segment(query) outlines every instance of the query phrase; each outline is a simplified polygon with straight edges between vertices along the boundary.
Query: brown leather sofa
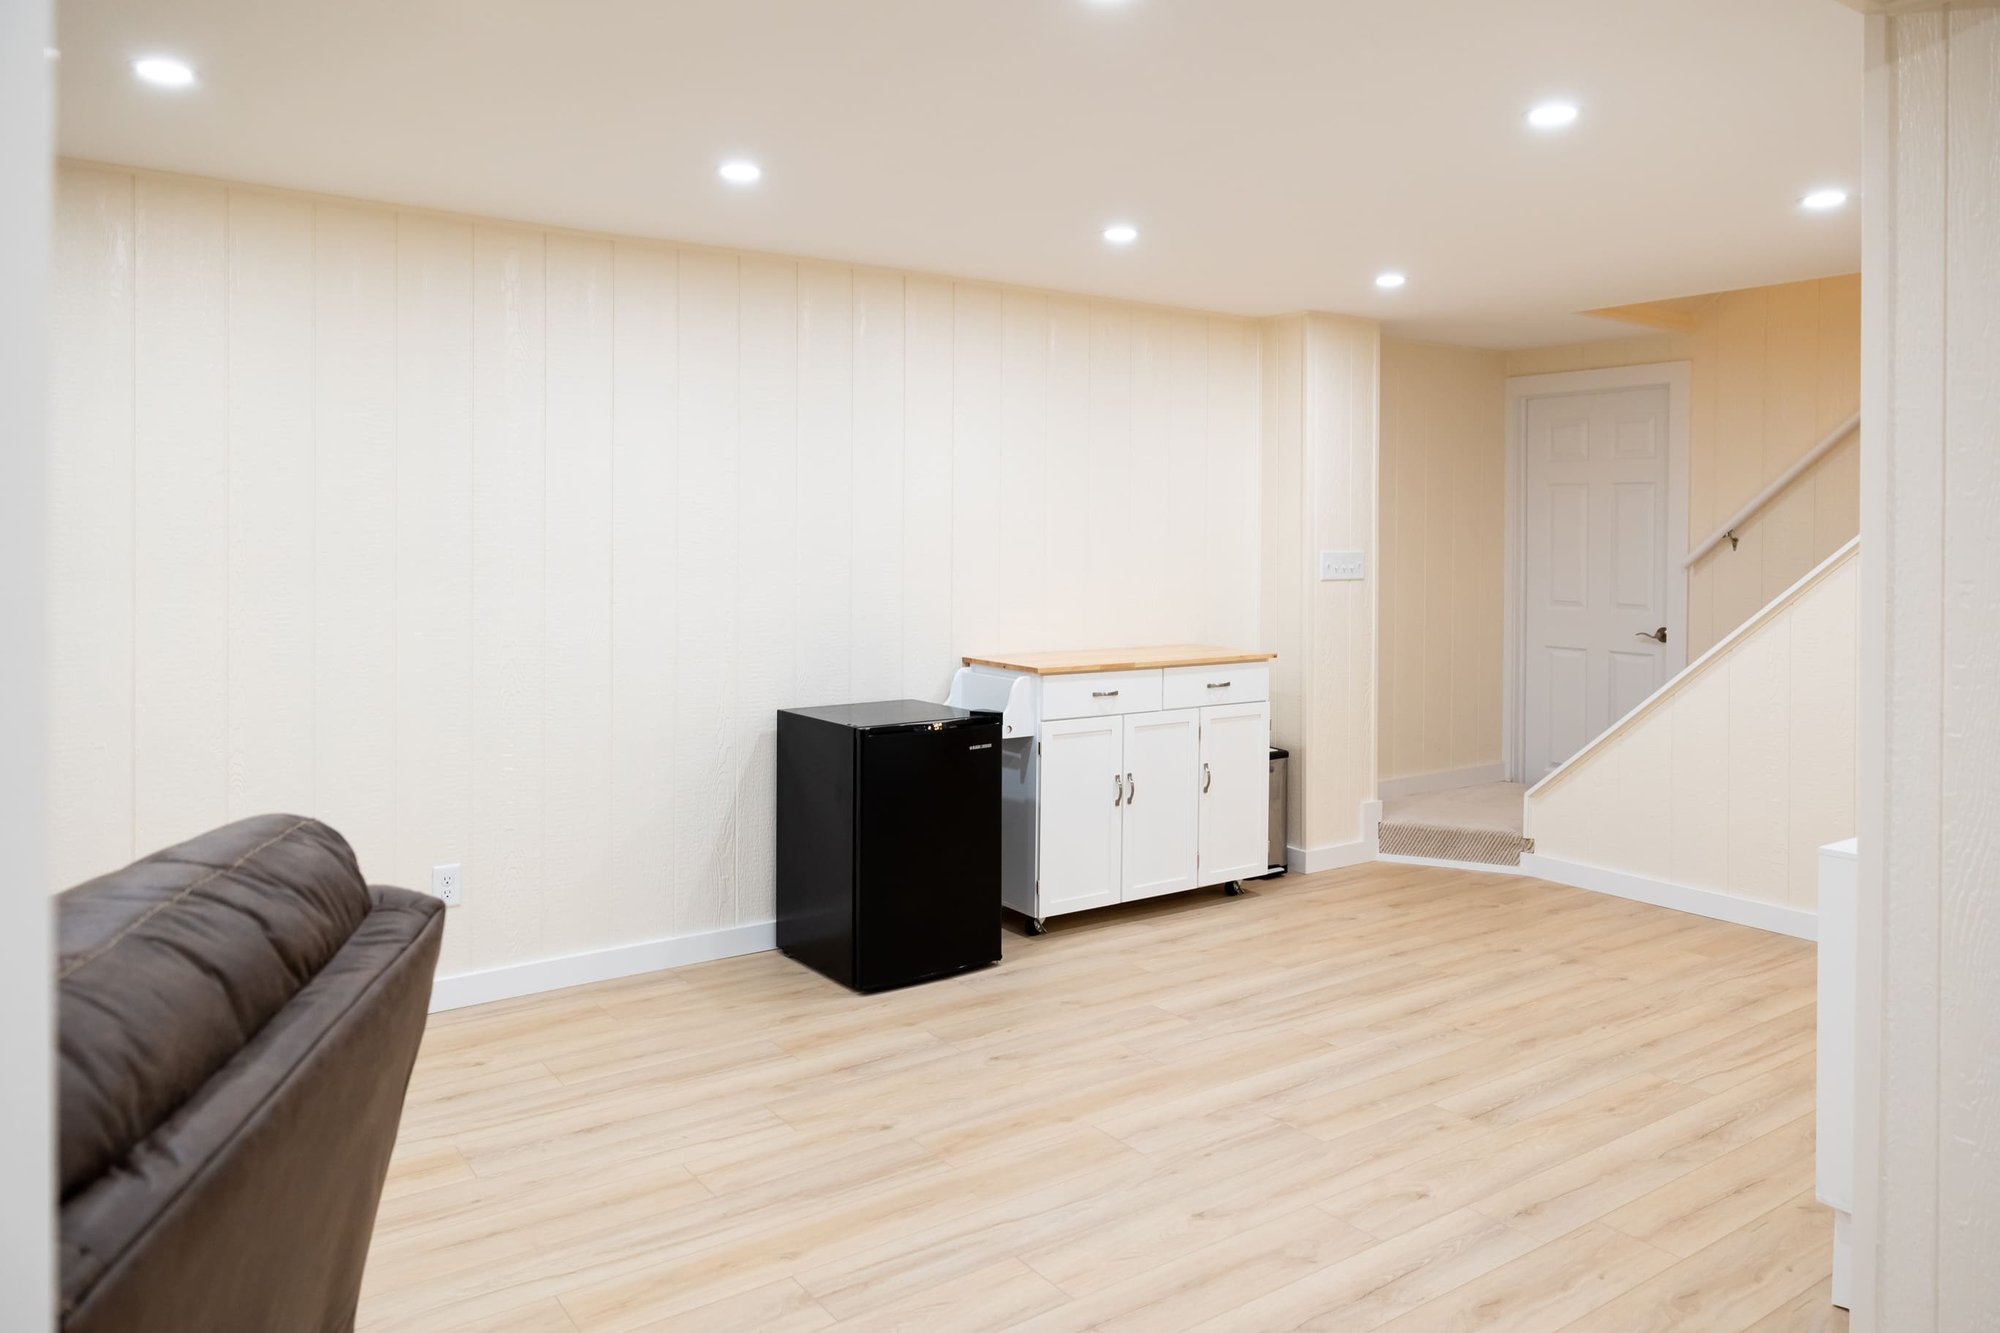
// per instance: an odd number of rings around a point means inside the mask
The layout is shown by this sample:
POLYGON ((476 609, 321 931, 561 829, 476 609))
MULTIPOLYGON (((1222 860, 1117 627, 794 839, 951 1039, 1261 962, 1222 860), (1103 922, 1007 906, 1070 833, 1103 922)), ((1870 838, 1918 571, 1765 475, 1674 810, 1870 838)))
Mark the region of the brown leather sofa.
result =
POLYGON ((57 901, 61 1328, 79 1333, 320 1333, 351 1328, 375 1214, 425 1016, 444 922, 440 902, 422 894, 367 885, 344 838, 313 819, 274 815, 239 821, 61 894, 57 901))

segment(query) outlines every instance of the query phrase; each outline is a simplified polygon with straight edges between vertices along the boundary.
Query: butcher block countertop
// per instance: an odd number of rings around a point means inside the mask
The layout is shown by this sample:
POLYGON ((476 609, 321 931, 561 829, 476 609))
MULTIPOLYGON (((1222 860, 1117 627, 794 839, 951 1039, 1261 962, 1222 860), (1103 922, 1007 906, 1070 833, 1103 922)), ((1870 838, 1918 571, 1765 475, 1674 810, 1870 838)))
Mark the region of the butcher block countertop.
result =
POLYGON ((964 664, 1042 675, 1049 675, 1260 662, 1276 658, 1276 653, 1199 644, 1174 644, 1137 647, 1058 651, 986 656, 966 655, 962 660, 964 664))

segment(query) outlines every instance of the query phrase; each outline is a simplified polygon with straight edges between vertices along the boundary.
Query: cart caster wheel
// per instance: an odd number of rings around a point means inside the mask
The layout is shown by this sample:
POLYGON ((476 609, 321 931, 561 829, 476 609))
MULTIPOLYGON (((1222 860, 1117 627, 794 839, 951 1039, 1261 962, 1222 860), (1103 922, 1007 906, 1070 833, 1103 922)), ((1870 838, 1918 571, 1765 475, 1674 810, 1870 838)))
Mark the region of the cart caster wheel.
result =
POLYGON ((1030 936, 1040 936, 1046 934, 1046 927, 1043 918, 1032 917, 1027 919, 1026 933, 1030 936))
POLYGON ((1233 880, 1228 882, 1225 888, 1225 892, 1226 896, 1239 896, 1243 895, 1245 891, 1240 880, 1233 880))

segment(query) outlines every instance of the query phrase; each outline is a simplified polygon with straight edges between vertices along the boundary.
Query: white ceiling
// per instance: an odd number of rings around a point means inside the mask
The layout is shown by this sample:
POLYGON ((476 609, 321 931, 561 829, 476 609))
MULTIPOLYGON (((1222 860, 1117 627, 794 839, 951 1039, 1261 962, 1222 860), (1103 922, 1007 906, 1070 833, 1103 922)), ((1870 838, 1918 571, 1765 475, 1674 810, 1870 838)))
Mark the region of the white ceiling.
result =
POLYGON ((1830 0, 119 0, 67 0, 60 9, 60 149, 67 155, 565 226, 910 268, 1154 302, 1257 314, 1309 308, 1377 315, 1404 335, 1506 347, 1628 330, 1571 311, 1855 270, 1859 264, 1858 210, 1812 217, 1794 205, 1809 186, 1859 183, 1862 16, 1830 0), (198 88, 175 94, 135 84, 127 62, 155 51, 180 56, 199 70, 198 88), (1521 114, 1552 93, 1579 101, 1584 118, 1566 134, 1532 134, 1521 114), (764 165, 764 182, 746 190, 717 180, 716 163, 739 153, 764 165), (1139 243, 1117 250, 1098 235, 1114 219, 1139 225, 1139 243), (1388 266, 1408 271, 1408 287, 1383 294, 1371 279, 1388 266))

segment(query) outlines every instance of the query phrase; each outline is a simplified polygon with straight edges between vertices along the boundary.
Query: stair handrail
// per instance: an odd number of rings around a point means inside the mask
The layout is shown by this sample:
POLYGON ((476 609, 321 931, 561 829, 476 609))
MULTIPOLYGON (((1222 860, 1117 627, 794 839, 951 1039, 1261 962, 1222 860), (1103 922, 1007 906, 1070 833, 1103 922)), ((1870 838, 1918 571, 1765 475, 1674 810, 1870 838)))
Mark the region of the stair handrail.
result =
POLYGON ((1725 539, 1732 538, 1736 530, 1762 509, 1801 475, 1809 469, 1859 426, 1861 417, 1858 410, 1837 426, 1690 551, 1683 561, 1684 568, 1690 568, 1725 539))

